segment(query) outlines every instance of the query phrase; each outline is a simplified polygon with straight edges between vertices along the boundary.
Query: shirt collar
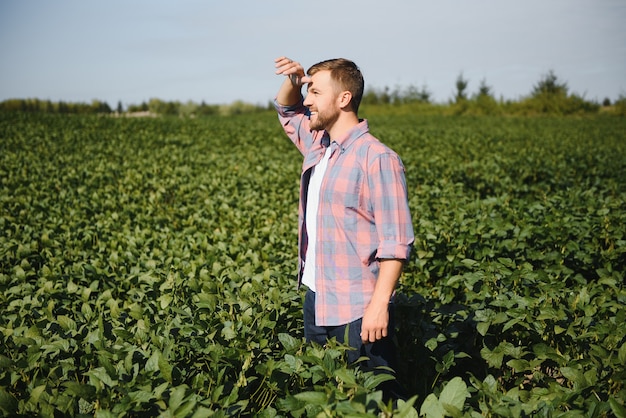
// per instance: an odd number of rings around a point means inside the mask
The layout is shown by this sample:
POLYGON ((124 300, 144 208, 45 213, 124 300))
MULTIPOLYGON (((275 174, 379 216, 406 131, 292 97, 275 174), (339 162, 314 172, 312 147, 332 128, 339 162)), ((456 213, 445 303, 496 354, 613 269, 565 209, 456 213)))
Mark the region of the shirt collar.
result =
MULTIPOLYGON (((369 132, 368 121, 362 118, 357 125, 356 125, 349 131, 343 136, 334 141, 338 145, 342 153, 355 141, 360 137, 368 132, 369 132)), ((330 138, 327 132, 324 132, 324 136, 322 138, 322 145, 327 148, 330 144, 330 138)))

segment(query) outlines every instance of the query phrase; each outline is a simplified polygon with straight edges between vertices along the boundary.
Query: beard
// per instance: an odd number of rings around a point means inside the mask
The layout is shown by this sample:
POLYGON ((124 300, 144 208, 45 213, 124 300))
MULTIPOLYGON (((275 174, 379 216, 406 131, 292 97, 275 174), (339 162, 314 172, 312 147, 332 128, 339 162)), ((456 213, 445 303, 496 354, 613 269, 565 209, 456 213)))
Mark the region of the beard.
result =
POLYGON ((329 130, 339 118, 339 110, 334 109, 323 112, 318 111, 315 115, 311 115, 310 120, 310 128, 313 130, 329 130))

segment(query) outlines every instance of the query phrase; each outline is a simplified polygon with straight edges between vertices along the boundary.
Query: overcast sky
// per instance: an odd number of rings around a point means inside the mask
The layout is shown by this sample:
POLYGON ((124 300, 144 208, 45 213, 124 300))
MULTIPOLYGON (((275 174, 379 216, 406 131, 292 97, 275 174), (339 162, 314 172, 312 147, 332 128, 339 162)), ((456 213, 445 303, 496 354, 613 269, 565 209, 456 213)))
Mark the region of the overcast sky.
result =
POLYGON ((474 94, 483 78, 498 98, 517 99, 530 93, 534 85, 551 70, 575 93, 593 101, 626 96, 626 0, 328 0, 306 1, 263 0, 116 0, 96 1, 74 0, 5 0, 0 3, 0 100, 11 98, 35 98, 76 102, 106 101, 110 106, 138 104, 151 98, 185 102, 228 103, 239 100, 265 105, 274 95, 283 79, 274 74, 273 58, 283 54, 308 66, 327 58, 344 57, 354 60, 363 70, 367 88, 425 86, 439 103, 453 98, 456 78, 462 73, 469 82, 468 91, 474 94))

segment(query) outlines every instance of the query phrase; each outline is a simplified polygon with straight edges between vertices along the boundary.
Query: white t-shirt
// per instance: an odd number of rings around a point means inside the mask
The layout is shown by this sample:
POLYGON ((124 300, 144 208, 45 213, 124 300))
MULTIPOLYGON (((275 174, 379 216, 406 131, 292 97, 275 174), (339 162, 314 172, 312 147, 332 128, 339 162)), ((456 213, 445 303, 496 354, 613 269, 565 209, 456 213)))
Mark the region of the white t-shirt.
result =
POLYGON ((312 168, 312 172, 310 177, 307 196, 306 215, 306 228, 308 236, 308 245, 305 257, 305 264, 302 279, 302 283, 307 286, 310 290, 315 291, 315 266, 317 234, 317 217, 321 185, 328 163, 331 153, 331 147, 328 146, 323 158, 316 166, 312 168))

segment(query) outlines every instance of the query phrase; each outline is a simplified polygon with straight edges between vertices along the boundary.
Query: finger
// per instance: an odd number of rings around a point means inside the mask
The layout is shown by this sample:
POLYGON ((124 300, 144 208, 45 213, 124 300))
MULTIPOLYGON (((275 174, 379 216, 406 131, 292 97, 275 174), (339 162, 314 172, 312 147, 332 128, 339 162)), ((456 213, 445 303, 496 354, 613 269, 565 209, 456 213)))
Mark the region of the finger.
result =
POLYGON ((305 73, 304 69, 300 63, 285 57, 280 57, 282 58, 278 59, 276 65, 277 69, 276 74, 281 75, 290 76, 294 74, 298 76, 299 78, 297 85, 301 85, 309 81, 301 81, 300 79, 304 77, 305 73))
POLYGON ((297 64, 292 60, 286 57, 282 57, 275 59, 275 66, 276 68, 289 67, 292 65, 290 64, 297 64))
POLYGON ((379 330, 372 330, 368 332, 364 332, 361 336, 364 343, 373 343, 381 339, 386 336, 386 334, 385 330, 379 330))
POLYGON ((277 58, 274 60, 276 68, 277 67, 279 67, 289 63, 293 61, 286 57, 279 57, 281 58, 277 58))
POLYGON ((377 338, 376 337, 376 333, 373 331, 369 332, 366 332, 362 334, 362 341, 365 343, 372 343, 376 342, 377 338))
POLYGON ((277 69, 276 74, 282 74, 287 75, 291 73, 295 73, 297 70, 297 66, 295 66, 293 62, 284 62, 277 65, 277 69))

